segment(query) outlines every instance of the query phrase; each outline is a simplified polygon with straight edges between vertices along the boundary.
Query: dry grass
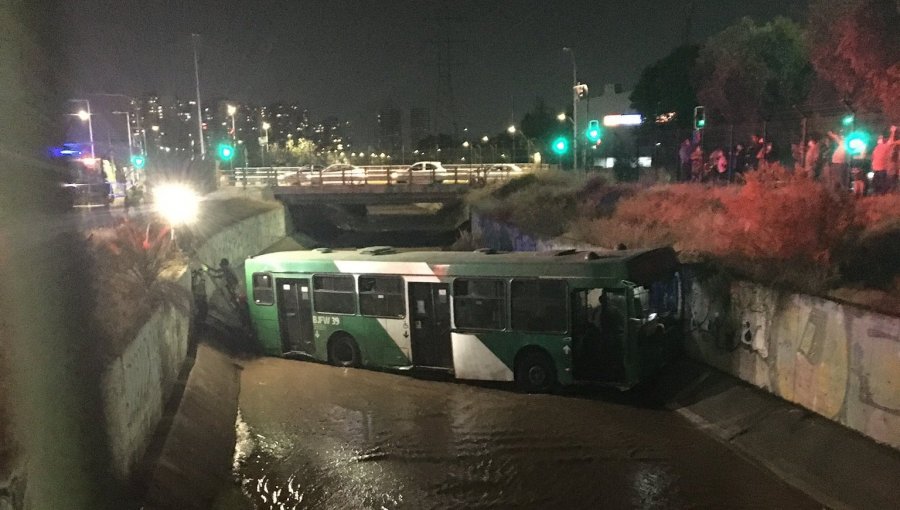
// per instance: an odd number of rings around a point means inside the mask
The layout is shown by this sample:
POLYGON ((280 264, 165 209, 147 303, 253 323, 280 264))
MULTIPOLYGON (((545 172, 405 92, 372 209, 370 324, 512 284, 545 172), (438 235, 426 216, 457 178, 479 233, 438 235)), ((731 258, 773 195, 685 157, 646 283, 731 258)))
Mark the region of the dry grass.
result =
POLYGON ((152 223, 149 227, 129 222, 125 222, 113 229, 100 230, 92 232, 90 248, 94 264, 95 286, 93 290, 96 302, 94 319, 98 333, 107 344, 99 352, 107 360, 120 355, 139 329, 159 306, 165 304, 188 310, 190 295, 187 290, 178 285, 177 278, 187 263, 170 238, 168 229, 152 223))
POLYGON ((900 194, 856 199, 777 166, 763 172, 750 173, 742 186, 642 183, 627 185, 610 184, 601 178, 582 180, 576 190, 577 180, 548 185, 537 178, 517 184, 515 190, 482 190, 487 208, 473 196, 474 208, 500 221, 511 223, 541 237, 559 235, 564 227, 568 237, 584 243, 613 248, 620 243, 632 248, 673 245, 684 261, 711 261, 740 276, 771 285, 822 295, 840 287, 876 288, 896 293, 900 252, 900 194))
POLYGON ((578 203, 577 197, 585 182, 583 175, 575 175, 562 172, 549 171, 527 175, 504 183, 494 184, 472 192, 467 199, 468 203, 476 205, 478 209, 501 221, 517 225, 526 226, 528 231, 538 236, 551 237, 557 236, 565 232, 569 220, 576 216, 578 203))

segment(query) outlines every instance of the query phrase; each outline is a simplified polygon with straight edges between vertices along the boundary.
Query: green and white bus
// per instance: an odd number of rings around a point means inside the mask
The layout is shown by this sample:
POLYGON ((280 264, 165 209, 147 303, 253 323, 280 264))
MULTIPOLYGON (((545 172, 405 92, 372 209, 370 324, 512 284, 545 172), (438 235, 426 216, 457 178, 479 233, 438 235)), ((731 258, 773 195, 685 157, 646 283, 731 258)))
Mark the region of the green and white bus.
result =
POLYGON ((420 367, 442 370, 461 380, 513 381, 525 391, 544 391, 581 381, 598 381, 628 388, 655 371, 668 358, 677 344, 682 310, 681 286, 676 256, 673 249, 494 253, 491 249, 472 252, 398 252, 388 246, 349 251, 316 250, 270 253, 245 260, 249 313, 256 338, 265 354, 299 356, 348 367, 406 370, 420 367))

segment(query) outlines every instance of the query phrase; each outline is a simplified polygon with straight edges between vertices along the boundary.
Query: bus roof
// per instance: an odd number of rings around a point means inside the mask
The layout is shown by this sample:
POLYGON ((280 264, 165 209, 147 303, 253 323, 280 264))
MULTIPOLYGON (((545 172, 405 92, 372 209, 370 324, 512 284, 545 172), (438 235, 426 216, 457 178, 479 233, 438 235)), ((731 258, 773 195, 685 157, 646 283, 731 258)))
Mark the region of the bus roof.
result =
POLYGON ((276 252, 249 258, 246 264, 248 271, 320 273, 401 274, 410 275, 526 277, 542 277, 609 278, 632 281, 641 285, 670 277, 678 267, 676 253, 669 247, 635 250, 598 250, 592 251, 564 250, 545 252, 495 252, 490 249, 472 252, 434 251, 398 252, 388 247, 374 247, 357 250, 332 251, 328 249, 276 252))

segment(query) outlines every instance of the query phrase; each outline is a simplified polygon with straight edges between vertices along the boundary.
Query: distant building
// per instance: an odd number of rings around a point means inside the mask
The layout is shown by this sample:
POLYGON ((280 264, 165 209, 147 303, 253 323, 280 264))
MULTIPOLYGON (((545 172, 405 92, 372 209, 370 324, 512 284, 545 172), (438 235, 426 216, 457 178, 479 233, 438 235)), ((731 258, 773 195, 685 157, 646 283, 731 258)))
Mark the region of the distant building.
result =
POLYGON ((377 120, 377 140, 378 150, 390 154, 399 154, 403 148, 402 127, 402 111, 396 108, 385 108, 378 113, 377 120))
POLYGON ((410 147, 417 146, 418 142, 431 135, 431 124, 430 113, 428 109, 419 107, 410 108, 409 119, 409 125, 410 147))

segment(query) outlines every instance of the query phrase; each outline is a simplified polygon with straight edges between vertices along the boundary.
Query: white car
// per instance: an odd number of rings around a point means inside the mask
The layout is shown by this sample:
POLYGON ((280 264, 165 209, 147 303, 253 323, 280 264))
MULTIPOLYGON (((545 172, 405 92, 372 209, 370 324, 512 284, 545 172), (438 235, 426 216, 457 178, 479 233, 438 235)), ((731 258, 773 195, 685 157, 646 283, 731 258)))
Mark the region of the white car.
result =
POLYGON ((313 171, 308 173, 308 178, 312 184, 364 184, 366 181, 366 173, 365 169, 354 165, 337 163, 339 164, 333 164, 319 171, 313 171))
POLYGON ((522 168, 515 164, 505 163, 500 163, 498 164, 494 164, 484 169, 484 177, 488 180, 500 180, 518 177, 524 174, 522 168))
POLYGON ((451 173, 438 161, 424 161, 417 162, 402 170, 391 171, 391 182, 402 184, 408 183, 415 184, 422 184, 441 183, 452 177, 451 173))

